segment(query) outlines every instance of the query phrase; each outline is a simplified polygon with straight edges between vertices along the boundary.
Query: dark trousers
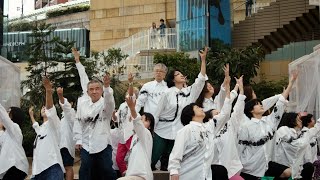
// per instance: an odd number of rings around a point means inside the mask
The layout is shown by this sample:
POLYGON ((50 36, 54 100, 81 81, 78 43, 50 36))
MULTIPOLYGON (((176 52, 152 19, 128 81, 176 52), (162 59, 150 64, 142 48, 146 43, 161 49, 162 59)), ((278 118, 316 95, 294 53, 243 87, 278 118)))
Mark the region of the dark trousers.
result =
POLYGON ((167 170, 168 163, 169 157, 170 154, 174 145, 174 140, 170 140, 162 138, 158 135, 155 132, 153 140, 152 159, 152 161, 151 166, 154 171, 155 167, 156 164, 160 158, 161 156, 161 170, 167 170))
POLYGON ((43 171, 39 174, 32 178, 32 180, 64 180, 64 175, 60 165, 59 164, 55 164, 53 165, 47 169, 43 171))
POLYGON ((212 180, 226 180, 230 179, 228 177, 228 172, 226 168, 224 166, 220 165, 211 165, 212 175, 212 180))
POLYGON ((14 166, 10 168, 5 174, 2 180, 24 180, 26 178, 27 174, 24 172, 18 169, 14 166))
POLYGON ((312 163, 308 162, 310 163, 307 163, 303 165, 303 169, 301 173, 302 179, 305 180, 312 180, 312 176, 314 172, 315 169, 312 163))
POLYGON ((113 165, 112 158, 112 148, 109 144, 104 150, 98 153, 93 154, 89 154, 86 150, 82 148, 80 152, 81 160, 81 165, 79 171, 79 180, 115 180, 116 178, 116 172, 113 170, 112 165, 113 165))

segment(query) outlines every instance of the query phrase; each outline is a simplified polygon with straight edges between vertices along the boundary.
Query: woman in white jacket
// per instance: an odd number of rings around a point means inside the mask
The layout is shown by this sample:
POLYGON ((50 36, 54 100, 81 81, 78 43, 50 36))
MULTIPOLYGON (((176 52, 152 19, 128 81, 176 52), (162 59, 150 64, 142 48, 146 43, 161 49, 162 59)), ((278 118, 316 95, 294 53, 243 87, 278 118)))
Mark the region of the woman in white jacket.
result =
POLYGON ((131 113, 131 120, 133 120, 133 128, 135 132, 133 136, 132 141, 130 147, 128 158, 128 167, 126 172, 125 177, 119 178, 119 180, 153 180, 153 174, 151 168, 151 158, 152 148, 153 142, 152 137, 154 126, 154 119, 143 118, 136 112, 135 107, 135 102, 131 97, 127 97, 126 101, 131 113))
POLYGON ((5 180, 23 180, 27 175, 29 166, 27 160, 26 155, 22 146, 22 142, 23 138, 21 130, 17 123, 22 122, 23 116, 21 109, 20 108, 18 112, 16 108, 10 112, 11 120, 8 114, 4 107, 0 103, 0 163, 0 179, 5 180))

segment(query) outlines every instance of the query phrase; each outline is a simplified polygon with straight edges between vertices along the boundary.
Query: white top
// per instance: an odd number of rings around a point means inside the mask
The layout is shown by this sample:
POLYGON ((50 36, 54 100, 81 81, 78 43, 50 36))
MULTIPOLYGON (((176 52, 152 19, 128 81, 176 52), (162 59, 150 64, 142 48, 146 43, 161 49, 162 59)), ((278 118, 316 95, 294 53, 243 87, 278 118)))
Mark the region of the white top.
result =
POLYGON ((121 131, 121 133, 123 136, 120 141, 121 144, 125 144, 128 139, 134 134, 133 127, 133 122, 129 120, 131 116, 131 114, 128 106, 126 102, 125 102, 120 105, 118 110, 115 115, 116 115, 117 119, 116 121, 117 121, 119 126, 118 126, 121 131))
POLYGON ((136 133, 133 137, 131 143, 129 152, 128 167, 126 172, 126 176, 138 176, 143 178, 146 180, 153 180, 153 175, 150 164, 151 164, 151 156, 152 152, 153 140, 152 136, 150 132, 147 128, 144 127, 144 125, 141 120, 141 116, 138 115, 133 121, 134 129, 136 133))
POLYGON ((23 150, 22 144, 23 136, 20 128, 18 124, 14 123, 9 117, 7 112, 1 104, 0 105, 0 123, 7 129, 4 131, 0 131, 0 178, 1 180, 7 171, 7 170, 14 166, 18 169, 28 174, 28 170, 29 166, 24 149, 23 150))
POLYGON ((226 94, 225 89, 222 85, 220 88, 220 90, 217 96, 215 96, 214 101, 212 97, 210 98, 204 98, 203 107, 203 111, 205 112, 213 109, 221 111, 221 110, 223 106, 224 101, 226 94))
POLYGON ((301 172, 303 168, 303 158, 310 145, 310 140, 318 134, 320 130, 320 124, 316 124, 315 128, 306 129, 301 131, 297 131, 293 128, 290 128, 286 126, 283 126, 278 129, 275 134, 275 139, 274 156, 272 160, 273 161, 286 166, 290 167, 292 171, 292 176, 294 179, 301 178, 301 172))
POLYGON ((165 139, 175 140, 176 134, 183 126, 180 119, 181 113, 184 107, 189 104, 195 102, 199 96, 205 84, 207 77, 199 73, 198 77, 192 85, 185 88, 179 89, 174 86, 168 89, 162 96, 158 105, 157 111, 155 117, 154 115, 155 121, 155 133, 161 137, 165 139))
POLYGON ((239 146, 238 149, 241 162, 242 162, 243 168, 242 172, 258 177, 262 177, 267 169, 267 165, 271 158, 271 154, 273 147, 273 137, 279 123, 283 114, 287 104, 287 100, 282 96, 281 96, 275 106, 271 114, 267 116, 263 116, 262 119, 251 118, 251 120, 245 122, 240 128, 238 135, 239 142, 238 143, 239 146))
MULTIPOLYGON (((317 152, 318 144, 317 138, 319 138, 320 134, 319 132, 316 136, 316 137, 311 138, 309 142, 309 146, 307 148, 304 158, 304 163, 310 162, 313 163, 317 160, 318 160, 317 156, 317 152)), ((303 127, 302 131, 308 131, 309 129, 307 127, 303 127)))
MULTIPOLYGON (((212 179, 211 166, 213 155, 213 142, 215 137, 215 133, 220 131, 220 130, 225 124, 229 118, 222 118, 216 121, 210 118, 209 122, 203 123, 192 121, 187 125, 178 131, 175 141, 174 146, 170 155, 169 160, 168 169, 171 175, 175 174, 179 175, 179 179, 193 179, 202 180, 206 179, 208 180, 212 179)), ((229 99, 225 99, 225 105, 229 107, 229 114, 230 116, 231 104, 233 102, 229 99)))
POLYGON ((123 139, 121 132, 122 131, 118 128, 115 128, 110 130, 111 138, 112 154, 112 158, 113 164, 112 166, 114 170, 119 170, 119 166, 118 168, 116 161, 116 157, 118 145, 119 144, 121 139, 123 139))
POLYGON ((35 130, 37 135, 34 144, 33 158, 32 169, 32 175, 34 176, 39 174, 43 171, 55 164, 59 164, 63 172, 65 172, 62 159, 60 152, 59 141, 60 143, 60 120, 57 114, 56 109, 53 105, 53 107, 45 110, 46 116, 49 119, 40 126, 36 121, 32 126, 35 130))
POLYGON ((160 83, 155 80, 146 83, 143 85, 139 93, 139 95, 136 102, 136 108, 135 106, 136 112, 139 112, 142 106, 143 108, 144 106, 144 112, 146 112, 150 113, 154 116, 156 112, 158 105, 159 102, 162 95, 168 89, 167 84, 165 81, 161 81, 160 83))
POLYGON ((212 164, 217 164, 222 165, 227 169, 229 178, 233 176, 243 168, 242 164, 239 157, 237 147, 237 135, 239 128, 243 122, 244 122, 242 118, 238 118, 241 117, 244 113, 244 109, 246 96, 241 94, 239 94, 239 96, 235 105, 233 109, 234 110, 231 115, 230 121, 228 121, 226 125, 222 128, 214 141, 214 156, 212 164))
POLYGON ((82 64, 80 62, 76 64, 80 78, 80 80, 83 92, 83 96, 78 100, 78 106, 76 115, 77 119, 74 123, 73 131, 74 133, 74 140, 77 142, 75 143, 81 145, 85 150, 91 154, 100 152, 106 148, 111 143, 110 134, 110 121, 112 117, 112 112, 114 111, 115 105, 113 94, 113 89, 110 87, 104 89, 104 95, 97 102, 93 103, 90 98, 87 94, 87 85, 89 81, 88 77, 82 64))
POLYGON ((60 101, 59 103, 63 111, 62 113, 62 117, 60 127, 60 132, 61 136, 60 143, 60 148, 67 148, 70 154, 74 159, 75 157, 75 143, 76 143, 73 139, 73 130, 74 122, 76 118, 76 114, 75 110, 71 107, 71 105, 65 97, 64 99, 64 103, 63 105, 60 101))

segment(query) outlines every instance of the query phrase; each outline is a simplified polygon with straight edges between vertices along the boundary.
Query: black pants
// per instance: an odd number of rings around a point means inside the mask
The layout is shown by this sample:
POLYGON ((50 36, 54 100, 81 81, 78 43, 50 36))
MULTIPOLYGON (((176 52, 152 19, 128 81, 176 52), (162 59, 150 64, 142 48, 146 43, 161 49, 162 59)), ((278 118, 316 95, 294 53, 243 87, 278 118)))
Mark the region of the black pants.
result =
POLYGON ((24 172, 18 169, 14 166, 12 167, 7 171, 2 180, 24 180, 26 178, 27 174, 24 172))
POLYGON ((286 166, 275 162, 270 161, 268 164, 268 170, 265 172, 265 176, 268 176, 275 177, 274 180, 288 180, 289 178, 290 177, 286 178, 280 178, 280 176, 285 170, 289 168, 289 167, 286 166))
POLYGON ((310 163, 307 163, 303 165, 303 169, 301 173, 302 179, 305 180, 312 180, 312 176, 314 172, 315 169, 312 163, 308 162, 310 163))
POLYGON ((220 165, 211 165, 212 175, 212 180, 226 180, 230 179, 228 178, 228 174, 227 170, 224 166, 220 165))

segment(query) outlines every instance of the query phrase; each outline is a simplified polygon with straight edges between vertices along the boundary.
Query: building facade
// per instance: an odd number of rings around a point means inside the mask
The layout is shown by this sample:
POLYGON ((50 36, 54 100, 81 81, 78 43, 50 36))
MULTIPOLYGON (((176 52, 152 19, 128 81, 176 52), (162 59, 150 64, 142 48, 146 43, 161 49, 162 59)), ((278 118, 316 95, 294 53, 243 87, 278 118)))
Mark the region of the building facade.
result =
POLYGON ((140 31, 150 28, 154 21, 158 27, 160 23, 159 20, 164 18, 167 27, 175 27, 176 15, 175 0, 105 0, 91 0, 90 15, 90 39, 91 49, 97 51, 101 51, 106 49, 118 42, 140 31))

